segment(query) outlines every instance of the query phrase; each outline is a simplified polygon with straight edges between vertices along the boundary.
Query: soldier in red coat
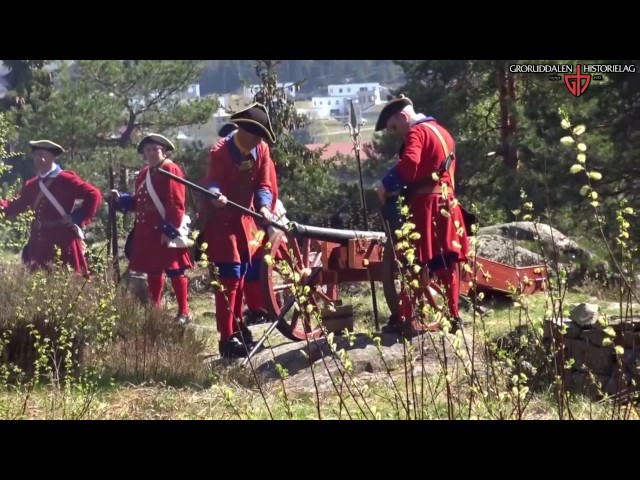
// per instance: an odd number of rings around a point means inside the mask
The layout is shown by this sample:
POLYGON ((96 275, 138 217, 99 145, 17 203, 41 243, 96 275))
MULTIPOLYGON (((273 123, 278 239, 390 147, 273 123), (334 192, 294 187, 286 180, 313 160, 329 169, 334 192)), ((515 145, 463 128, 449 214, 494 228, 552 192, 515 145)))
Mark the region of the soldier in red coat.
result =
MULTIPOLYGON (((253 255, 250 263, 245 274, 243 286, 244 297, 248 310, 245 314, 245 321, 247 325, 262 323, 269 320, 264 293, 262 289, 262 284, 260 280, 260 274, 264 264, 264 259, 266 252, 266 247, 269 242, 271 231, 273 227, 268 227, 261 226, 264 233, 264 239, 253 255)), ((271 214, 275 215, 279 199, 275 164, 272 160, 270 163, 271 171, 270 169, 272 192, 272 197, 271 214)), ((218 133, 219 137, 230 137, 238 129, 238 125, 232 122, 228 122, 221 127, 218 133)))
POLYGON ((135 220, 131 245, 129 268, 134 271, 146 273, 149 293, 154 306, 160 306, 165 280, 164 273, 170 278, 178 306, 177 322, 183 326, 191 321, 188 303, 188 280, 184 272, 193 266, 187 245, 179 244, 180 230, 189 218, 185 216, 185 186, 158 172, 153 171, 153 167, 159 167, 184 179, 182 169, 167 156, 167 152, 173 151, 175 147, 170 140, 160 134, 150 134, 141 139, 137 151, 145 157, 146 164, 140 172, 135 182, 135 194, 121 193, 113 189, 112 196, 117 200, 117 210, 124 212, 135 211, 135 220), (154 200, 154 192, 159 205, 154 200))
POLYGON ((273 200, 272 160, 267 142, 275 143, 275 137, 267 111, 263 105, 255 103, 246 109, 232 115, 231 120, 240 127, 230 135, 219 140, 211 150, 209 166, 206 176, 206 184, 209 191, 220 194, 218 198, 211 201, 214 208, 210 210, 204 232, 204 238, 207 245, 207 258, 216 265, 222 289, 217 289, 215 296, 217 327, 220 335, 219 352, 224 357, 246 356, 249 350, 255 345, 251 333, 242 320, 243 283, 253 255, 260 243, 256 240, 258 229, 253 218, 232 207, 225 207, 227 199, 247 208, 254 207, 264 218, 265 223, 271 220, 271 207, 273 200))
POLYGON ((61 262, 71 266, 78 274, 89 275, 89 268, 84 251, 84 227, 89 224, 97 212, 102 200, 102 196, 98 188, 82 179, 74 172, 62 169, 56 162, 57 158, 65 152, 61 146, 49 140, 39 140, 29 142, 32 152, 33 162, 37 175, 27 180, 17 198, 0 201, 0 209, 8 218, 12 218, 30 209, 35 210, 35 218, 31 226, 29 241, 23 253, 23 260, 30 266, 32 271, 38 268, 48 269, 48 265, 55 260, 55 251, 57 246, 61 251, 61 262), (73 209, 78 199, 82 201, 81 207, 73 209))
MULTIPOLYGON (((455 143, 450 133, 433 118, 415 112, 411 100, 402 96, 389 102, 381 112, 375 128, 376 131, 385 130, 401 137, 404 141, 399 160, 376 186, 378 195, 383 203, 387 197, 402 190, 408 204, 412 222, 420 236, 416 243, 416 258, 420 265, 427 267, 445 287, 450 313, 453 333, 462 327, 458 304, 459 296, 459 263, 465 261, 470 249, 463 214, 460 206, 455 199, 454 188, 455 158, 452 154, 452 161, 448 170, 442 170, 446 158, 454 151, 455 143)), ((410 322, 411 329, 419 332, 424 330, 414 313, 408 292, 402 291, 402 316, 405 322, 410 322)), ((394 330, 401 324, 400 319, 391 318, 387 330, 394 330)))
MULTIPOLYGON (((199 232, 196 239, 196 244, 194 254, 194 261, 199 262, 202 258, 202 251, 201 247, 204 242, 204 235, 202 231, 200 231, 207 222, 210 203, 209 202, 210 197, 205 197, 201 195, 197 203, 197 218, 194 226, 199 232)), ((238 127, 234 122, 227 122, 218 130, 218 136, 222 138, 226 137, 237 129, 238 127)), ((203 181, 199 186, 206 187, 203 181)))

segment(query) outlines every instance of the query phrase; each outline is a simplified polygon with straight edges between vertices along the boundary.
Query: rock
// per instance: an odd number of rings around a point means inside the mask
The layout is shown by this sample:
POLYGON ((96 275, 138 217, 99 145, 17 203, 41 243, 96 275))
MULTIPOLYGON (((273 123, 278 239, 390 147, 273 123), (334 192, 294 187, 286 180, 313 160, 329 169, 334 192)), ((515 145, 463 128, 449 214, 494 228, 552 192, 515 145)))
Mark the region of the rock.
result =
MULTIPOLYGON (((411 353, 407 350, 397 334, 384 334, 380 335, 380 346, 370 337, 364 334, 356 334, 350 337, 336 336, 334 340, 336 349, 334 354, 326 338, 304 342, 290 342, 266 348, 254 356, 251 361, 253 369, 262 382, 280 381, 280 371, 286 371, 285 383, 287 387, 304 392, 315 392, 316 388, 322 392, 332 392, 340 383, 343 375, 348 383, 355 379, 388 378, 390 372, 403 371, 411 366, 406 364, 410 357, 414 366, 428 374, 433 373, 441 368, 439 357, 443 356, 442 343, 437 333, 432 337, 428 334, 413 338, 410 343, 411 353), (349 371, 345 371, 345 364, 350 364, 349 371)), ((451 349, 452 335, 444 343, 448 366, 453 366, 461 362, 451 349)), ((224 363, 227 367, 241 364, 242 360, 235 360, 231 363, 218 359, 207 359, 212 366, 224 363)), ((471 338, 465 340, 471 345, 471 338)), ((251 367, 247 367, 246 371, 251 372, 251 367)))
POLYGON ((631 317, 631 316, 620 317, 620 316, 615 315, 610 317, 609 318, 608 323, 615 331, 620 332, 625 332, 640 331, 640 317, 636 316, 631 317))
POLYGON ((589 343, 596 346, 601 347, 610 345, 613 339, 608 335, 606 334, 604 330, 597 328, 599 329, 591 329, 582 331, 580 335, 582 339, 586 340, 589 343))
POLYGON ((562 319, 562 323, 559 323, 559 320, 551 319, 546 319, 543 323, 543 338, 548 339, 555 338, 557 342, 563 339, 561 338, 578 338, 581 336, 582 330, 579 326, 569 319, 562 319), (562 332, 564 326, 564 335, 562 332))
POLYGON ((545 224, 536 224, 533 222, 513 222, 479 228, 478 235, 497 235, 508 238, 518 240, 539 241, 545 246, 545 250, 550 251, 557 250, 562 253, 566 260, 573 260, 584 261, 592 259, 593 255, 589 252, 581 247, 574 241, 557 230, 545 224))
POLYGON ((589 327, 595 325, 599 317, 600 308, 597 304, 582 303, 572 304, 569 316, 571 320, 581 327, 589 327))
POLYGON ((640 332, 632 331, 628 331, 623 333, 622 334, 622 346, 626 349, 630 349, 633 351, 640 350, 640 332))
POLYGON ((487 259, 508 265, 523 266, 531 266, 544 264, 543 258, 538 254, 516 245, 511 241, 498 235, 487 235, 483 234, 478 236, 478 255, 487 259))
MULTIPOLYGON (((563 320, 562 325, 557 325, 551 320, 546 320, 543 324, 545 356, 541 358, 535 355, 537 346, 527 342, 524 349, 522 343, 505 342, 504 346, 510 348, 523 370, 526 365, 528 371, 535 369, 538 373, 540 379, 544 379, 537 388, 546 388, 541 383, 552 382, 560 372, 564 377, 563 386, 572 392, 586 395, 592 399, 597 400, 605 393, 614 397, 620 402, 628 402, 637 394, 640 383, 633 383, 640 381, 640 317, 620 318, 611 316, 608 323, 611 328, 606 329, 598 323, 599 305, 587 303, 573 304, 570 315, 572 320, 563 320), (561 326, 567 327, 565 335, 560 335, 561 326), (595 385, 594 381, 600 384, 600 389, 595 385), (553 362, 548 362, 548 358, 554 358, 553 362)), ((521 332, 516 330, 505 337, 517 337, 521 332)))

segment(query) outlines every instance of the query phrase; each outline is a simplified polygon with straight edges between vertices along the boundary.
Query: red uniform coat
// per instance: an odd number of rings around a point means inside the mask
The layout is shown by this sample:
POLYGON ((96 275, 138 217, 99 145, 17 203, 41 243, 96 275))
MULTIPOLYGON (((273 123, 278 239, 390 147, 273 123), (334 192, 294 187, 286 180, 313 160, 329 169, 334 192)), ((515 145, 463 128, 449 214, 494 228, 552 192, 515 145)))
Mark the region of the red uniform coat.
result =
POLYGON ((270 175, 272 194, 272 213, 275 209, 276 203, 279 197, 278 192, 277 176, 276 173, 275 164, 272 160, 269 162, 270 166, 270 175))
MULTIPOLYGON (((255 158, 250 154, 241 159, 242 163, 233 160, 237 150, 234 143, 234 137, 230 136, 217 142, 211 151, 209 166, 206 176, 205 183, 209 189, 217 189, 231 201, 247 208, 254 205, 254 195, 259 190, 266 190, 273 193, 271 176, 273 168, 268 146, 263 140, 255 149, 255 158)), ((247 263, 259 245, 254 241, 258 230, 253 218, 231 206, 216 208, 212 204, 209 208, 207 224, 203 234, 208 248, 206 253, 209 260, 218 263, 247 263)))
MULTIPOLYGON (((416 243, 417 249, 416 256, 420 261, 427 262, 443 254, 456 253, 459 261, 465 260, 469 252, 469 245, 462 212, 459 206, 451 206, 454 199, 452 174, 455 175, 456 162, 455 157, 449 170, 441 175, 439 183, 447 185, 448 193, 446 201, 441 194, 431 193, 416 193, 411 198, 409 204, 412 221, 416 226, 416 231, 421 233, 421 237, 416 243), (443 207, 450 216, 443 215, 441 211, 443 207)), ((438 182, 434 181, 431 175, 443 165, 445 157, 442 145, 437 135, 423 121, 410 127, 405 140, 403 150, 396 168, 397 173, 403 183, 410 186, 418 182, 426 188, 435 186, 438 182)), ((454 149, 454 140, 448 131, 431 119, 445 141, 449 152, 454 149)))
MULTIPOLYGON (((134 234, 131 249, 131 259, 128 267, 134 271, 145 273, 160 273, 165 270, 174 270, 184 268, 192 268, 192 264, 188 249, 169 248, 161 241, 163 230, 163 219, 157 209, 145 185, 148 165, 144 166, 136 179, 132 206, 135 213, 134 234)), ((166 212, 166 220, 176 228, 180 227, 185 211, 185 199, 186 187, 159 172, 151 172, 151 182, 156 193, 166 212)), ((184 178, 184 174, 179 166, 167 159, 160 167, 177 176, 184 178)))
MULTIPOLYGON (((12 218, 32 208, 35 213, 35 219, 31 227, 29 243, 29 257, 33 268, 43 267, 55 259, 55 246, 61 248, 61 260, 72 267, 78 273, 82 274, 88 272, 88 266, 84 251, 83 243, 72 227, 61 224, 61 215, 42 192, 38 184, 39 175, 26 181, 18 197, 11 201, 6 200, 0 201, 0 207, 8 218, 12 218)), ((73 217, 76 224, 83 228, 89 224, 96 213, 102 201, 102 195, 96 187, 80 178, 76 173, 57 168, 45 181, 45 185, 66 212, 71 213, 76 200, 83 200, 82 206, 73 211, 73 217)))
MULTIPOLYGON (((278 199, 278 189, 276 172, 275 168, 275 164, 272 160, 270 163, 270 176, 272 193, 271 212, 275 213, 276 203, 278 199)), ((261 258, 266 254, 266 247, 270 240, 269 236, 266 232, 266 227, 261 227, 264 229, 265 233, 263 240, 259 248, 256 250, 255 255, 256 257, 261 258)))

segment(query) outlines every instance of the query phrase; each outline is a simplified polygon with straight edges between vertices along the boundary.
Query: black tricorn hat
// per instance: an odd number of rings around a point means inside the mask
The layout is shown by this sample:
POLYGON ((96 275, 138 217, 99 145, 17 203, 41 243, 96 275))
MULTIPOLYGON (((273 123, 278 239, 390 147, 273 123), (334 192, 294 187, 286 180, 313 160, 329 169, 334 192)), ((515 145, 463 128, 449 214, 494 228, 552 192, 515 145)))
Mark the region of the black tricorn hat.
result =
POLYGON ((46 150, 51 152, 55 155, 58 156, 66 152, 63 147, 51 141, 47 140, 36 140, 28 142, 32 150, 40 149, 41 150, 46 150))
POLYGON ((262 104, 256 102, 245 109, 235 113, 230 117, 230 121, 237 124, 238 128, 242 129, 272 143, 276 143, 276 136, 273 130, 267 110, 262 104))
POLYGON ((160 145, 164 147, 166 151, 171 151, 175 149, 174 145, 169 139, 164 136, 159 134, 152 133, 145 136, 140 142, 137 148, 137 152, 142 155, 144 146, 149 143, 154 143, 160 145))
POLYGON ((388 121, 392 116, 401 111, 408 105, 413 105, 412 101, 408 98, 401 94, 398 98, 389 99, 388 103, 385 106, 381 111, 375 127, 375 132, 385 129, 388 121))
POLYGON ((234 131, 238 129, 238 125, 232 122, 227 122, 219 129, 218 134, 219 137, 225 137, 227 136, 234 131))

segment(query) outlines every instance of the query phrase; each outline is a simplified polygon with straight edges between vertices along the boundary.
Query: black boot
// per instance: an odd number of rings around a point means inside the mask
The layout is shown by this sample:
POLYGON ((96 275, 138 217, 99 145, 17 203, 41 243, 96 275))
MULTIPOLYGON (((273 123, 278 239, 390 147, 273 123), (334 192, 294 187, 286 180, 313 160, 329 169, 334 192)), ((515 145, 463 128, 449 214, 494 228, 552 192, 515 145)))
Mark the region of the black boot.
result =
POLYGON ((389 317, 388 323, 381 328, 381 333, 401 333, 403 325, 404 325, 399 316, 400 315, 392 314, 389 317))
POLYGON ((247 355, 247 349, 240 339, 239 340, 238 335, 234 334, 226 341, 219 341, 219 351, 222 358, 232 359, 246 357, 247 355))
POLYGON ((193 318, 191 314, 180 314, 176 316, 176 321, 179 326, 183 327, 193 323, 193 318))
POLYGON ((451 326, 450 333, 454 335, 455 335, 458 330, 462 330, 463 328, 463 322, 461 318, 462 317, 454 317, 450 320, 451 326))
POLYGON ((250 312, 252 311, 245 311, 245 325, 254 325, 266 323, 270 323, 271 319, 267 313, 262 311, 250 312))
POLYGON ((247 326, 242 326, 240 332, 236 332, 240 334, 240 341, 245 343, 250 353, 258 342, 254 339, 251 331, 247 326))
POLYGON ((238 357, 246 357, 252 350, 256 344, 253 338, 251 331, 246 327, 242 327, 242 329, 233 333, 226 342, 220 342, 220 351, 223 356, 223 351, 231 356, 238 357))

